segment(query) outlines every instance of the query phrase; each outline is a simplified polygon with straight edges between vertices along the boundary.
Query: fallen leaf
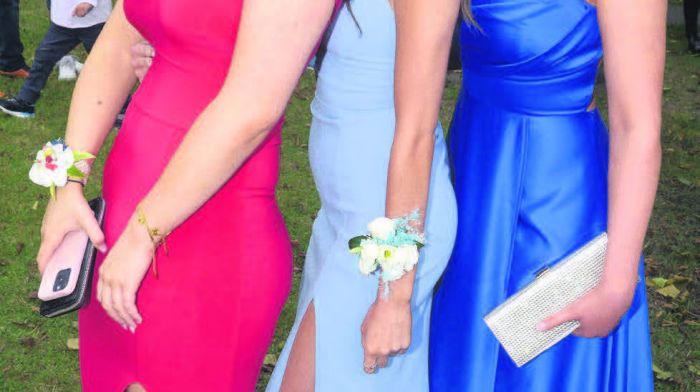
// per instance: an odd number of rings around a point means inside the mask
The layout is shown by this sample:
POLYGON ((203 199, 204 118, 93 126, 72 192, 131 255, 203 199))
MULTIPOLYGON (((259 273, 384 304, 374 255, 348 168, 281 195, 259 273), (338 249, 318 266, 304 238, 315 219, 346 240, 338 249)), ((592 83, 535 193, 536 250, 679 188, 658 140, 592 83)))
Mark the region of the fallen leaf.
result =
POLYGON ((664 381, 670 380, 672 377, 672 373, 661 369, 655 364, 653 364, 653 371, 657 379, 664 381))
POLYGON ((692 280, 690 278, 685 276, 679 275, 675 274, 677 275, 672 275, 668 280, 668 284, 685 283, 689 282, 692 280))
POLYGON ((665 287, 668 281, 669 280, 661 277, 656 277, 650 279, 653 285, 659 288, 661 288, 665 287))
POLYGON ((39 202, 38 204, 38 201, 35 201, 32 206, 31 209, 33 210, 37 210, 39 202))
POLYGON ((70 338, 66 340, 66 345, 69 350, 78 350, 79 348, 79 342, 78 338, 70 338))
POLYGON ((680 294, 680 290, 674 285, 669 285, 657 290, 656 292, 666 297, 671 297, 669 298, 675 299, 680 294))

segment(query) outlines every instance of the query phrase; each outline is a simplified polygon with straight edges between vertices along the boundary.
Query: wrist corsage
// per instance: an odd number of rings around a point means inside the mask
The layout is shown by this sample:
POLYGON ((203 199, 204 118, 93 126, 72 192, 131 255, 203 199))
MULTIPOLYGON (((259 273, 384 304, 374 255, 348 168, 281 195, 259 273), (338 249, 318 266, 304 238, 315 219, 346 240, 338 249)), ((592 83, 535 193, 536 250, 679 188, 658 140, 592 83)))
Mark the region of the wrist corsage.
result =
POLYGON ((52 199, 56 199, 56 187, 62 187, 66 185, 68 181, 73 181, 78 182, 84 185, 89 174, 90 165, 85 161, 95 158, 91 153, 80 151, 75 151, 65 144, 62 139, 55 139, 45 144, 43 148, 37 152, 36 158, 29 172, 29 179, 36 184, 49 188, 52 199))
MULTIPOLYGON (((425 244, 425 237, 411 226, 411 222, 417 221, 420 213, 416 211, 412 214, 402 217, 393 219, 384 217, 378 218, 368 224, 369 234, 355 237, 349 240, 349 246, 350 252, 359 256, 359 269, 362 274, 369 275, 378 272, 383 282, 387 283, 399 279, 414 268, 419 258, 419 251, 425 244)), ((389 294, 389 285, 384 284, 384 296, 389 294)))

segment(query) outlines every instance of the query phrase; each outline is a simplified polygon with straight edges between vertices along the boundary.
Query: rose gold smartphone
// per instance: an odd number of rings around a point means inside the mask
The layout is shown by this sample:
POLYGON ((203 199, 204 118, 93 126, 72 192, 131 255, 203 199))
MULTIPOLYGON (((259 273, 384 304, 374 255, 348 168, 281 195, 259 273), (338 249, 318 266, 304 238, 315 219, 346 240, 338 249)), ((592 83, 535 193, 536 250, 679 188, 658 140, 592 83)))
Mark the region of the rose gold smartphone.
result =
POLYGON ((81 230, 68 233, 49 261, 43 274, 38 294, 38 298, 43 301, 47 301, 67 296, 71 294, 75 290, 87 246, 89 240, 87 234, 81 230))

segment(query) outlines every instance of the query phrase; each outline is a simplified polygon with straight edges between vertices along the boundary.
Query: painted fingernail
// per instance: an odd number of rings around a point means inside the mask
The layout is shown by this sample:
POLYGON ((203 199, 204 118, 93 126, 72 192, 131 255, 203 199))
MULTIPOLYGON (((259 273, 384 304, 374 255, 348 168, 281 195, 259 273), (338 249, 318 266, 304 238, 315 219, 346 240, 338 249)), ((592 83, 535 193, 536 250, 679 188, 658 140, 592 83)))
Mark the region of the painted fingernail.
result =
POLYGON ((105 253, 107 252, 107 248, 105 244, 101 245, 97 248, 101 253, 105 253))
POLYGON ((135 329, 137 329, 133 326, 132 326, 128 328, 130 329, 128 330, 130 330, 132 334, 135 334, 135 329))

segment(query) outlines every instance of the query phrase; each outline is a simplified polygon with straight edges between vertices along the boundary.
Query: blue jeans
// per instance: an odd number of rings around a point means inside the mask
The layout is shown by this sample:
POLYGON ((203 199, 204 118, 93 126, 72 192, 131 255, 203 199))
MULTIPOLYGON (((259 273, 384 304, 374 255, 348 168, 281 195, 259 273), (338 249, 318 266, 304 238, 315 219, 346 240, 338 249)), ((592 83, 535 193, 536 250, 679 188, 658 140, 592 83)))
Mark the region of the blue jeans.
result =
POLYGON ((22 54, 24 49, 20 39, 19 28, 19 0, 0 0, 0 70, 7 71, 13 71, 27 66, 22 54))
POLYGON ((86 51, 90 52, 101 31, 104 24, 98 24, 90 27, 70 29, 51 23, 47 32, 35 53, 35 57, 31 68, 29 72, 29 76, 25 81, 17 95, 18 99, 32 105, 39 99, 41 91, 44 87, 56 63, 78 45, 82 43, 86 51))

